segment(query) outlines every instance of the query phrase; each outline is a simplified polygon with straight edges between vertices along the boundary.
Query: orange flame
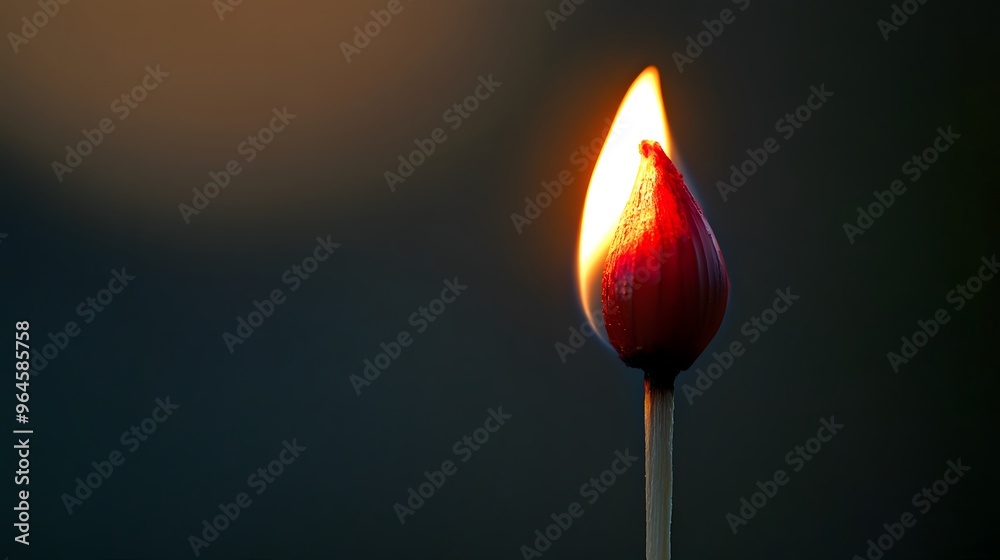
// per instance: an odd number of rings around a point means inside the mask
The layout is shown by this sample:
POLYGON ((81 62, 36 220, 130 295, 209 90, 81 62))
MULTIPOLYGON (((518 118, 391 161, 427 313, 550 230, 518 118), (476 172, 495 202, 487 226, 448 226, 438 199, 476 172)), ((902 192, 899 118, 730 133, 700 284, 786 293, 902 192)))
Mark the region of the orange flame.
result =
POLYGON ((601 338, 608 341, 601 316, 601 283, 603 268, 614 233, 631 192, 641 161, 639 146, 642 140, 658 141, 670 159, 676 159, 669 136, 658 71, 654 66, 649 66, 636 78, 623 99, 597 161, 588 187, 582 220, 578 258, 578 277, 581 301, 588 319, 601 338))

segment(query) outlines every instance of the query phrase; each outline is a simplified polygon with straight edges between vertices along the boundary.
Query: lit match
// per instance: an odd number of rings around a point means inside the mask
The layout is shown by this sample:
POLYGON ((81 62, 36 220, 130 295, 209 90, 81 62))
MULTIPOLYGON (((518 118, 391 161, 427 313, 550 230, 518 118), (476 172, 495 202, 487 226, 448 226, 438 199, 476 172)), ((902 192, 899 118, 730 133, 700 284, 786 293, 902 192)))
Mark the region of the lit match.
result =
POLYGON ((728 296, 728 276, 722 255, 712 230, 669 156, 671 148, 657 70, 649 66, 633 83, 621 105, 609 135, 621 141, 605 144, 597 161, 587 193, 580 240, 579 277, 583 306, 594 328, 611 344, 625 364, 644 371, 644 404, 646 491, 646 560, 670 559, 674 379, 680 372, 689 368, 711 341, 723 319, 728 296), (599 300, 602 312, 595 314, 599 300))

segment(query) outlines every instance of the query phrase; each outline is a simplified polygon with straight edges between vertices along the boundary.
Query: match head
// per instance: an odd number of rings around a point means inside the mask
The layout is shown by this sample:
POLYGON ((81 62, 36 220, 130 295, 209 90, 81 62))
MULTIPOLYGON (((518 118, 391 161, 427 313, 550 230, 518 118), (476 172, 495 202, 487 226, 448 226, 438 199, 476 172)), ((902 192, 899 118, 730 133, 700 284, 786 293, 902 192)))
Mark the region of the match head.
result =
POLYGON ((615 232, 604 268, 602 282, 603 315, 610 342, 627 365, 673 378, 678 372, 689 368, 707 346, 719 328, 724 315, 728 297, 728 274, 718 243, 698 204, 684 183, 682 176, 657 142, 643 140, 639 147, 642 160, 630 197, 615 232))

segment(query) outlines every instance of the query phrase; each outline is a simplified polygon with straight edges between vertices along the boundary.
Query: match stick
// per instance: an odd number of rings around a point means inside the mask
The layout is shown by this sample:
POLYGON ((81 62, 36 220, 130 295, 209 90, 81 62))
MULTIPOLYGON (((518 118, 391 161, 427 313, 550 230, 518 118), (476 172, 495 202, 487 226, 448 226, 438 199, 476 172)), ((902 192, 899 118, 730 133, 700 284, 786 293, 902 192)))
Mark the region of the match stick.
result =
POLYGON ((646 560, 670 560, 670 531, 672 508, 672 454, 674 398, 673 375, 663 375, 646 371, 644 377, 645 470, 646 510, 646 560))
POLYGON ((702 211, 684 183, 682 176, 657 142, 643 141, 640 145, 641 163, 630 198, 624 209, 609 250, 602 277, 602 310, 609 341, 625 364, 644 371, 644 408, 646 487, 646 560, 668 560, 670 556, 670 529, 672 509, 672 442, 674 399, 674 380, 679 371, 688 369, 709 344, 722 322, 728 297, 728 276, 721 253, 702 211), (672 259, 660 266, 655 275, 643 281, 640 274, 650 261, 650 255, 673 255, 672 259))

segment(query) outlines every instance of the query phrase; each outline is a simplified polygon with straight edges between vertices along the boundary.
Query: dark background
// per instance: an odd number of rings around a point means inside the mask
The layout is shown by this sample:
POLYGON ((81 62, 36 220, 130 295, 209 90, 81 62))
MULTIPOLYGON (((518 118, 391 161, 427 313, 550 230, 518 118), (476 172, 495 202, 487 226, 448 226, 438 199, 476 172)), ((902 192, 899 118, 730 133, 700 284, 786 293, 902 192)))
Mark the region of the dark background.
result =
MULTIPOLYGON (((972 468, 884 557, 888 558, 992 558, 997 522, 995 391, 998 286, 989 283, 897 374, 884 356, 945 303, 945 294, 997 251, 995 5, 928 0, 886 43, 875 22, 892 14, 891 2, 751 3, 745 12, 730 2, 584 2, 553 31, 543 14, 559 2, 404 2, 404 10, 349 64, 339 49, 385 2, 244 2, 220 22, 209 0, 165 3, 70 2, 18 53, 0 50, 0 185, 0 324, 11 339, 14 321, 29 320, 35 349, 72 319, 83 331, 31 381, 31 547, 8 543, 9 558, 192 558, 187 538, 242 491, 254 501, 201 556, 208 558, 513 558, 579 496, 579 487, 611 465, 616 450, 642 454, 642 379, 595 339, 562 362, 553 347, 583 320, 573 270, 583 202, 592 166, 577 173, 569 155, 599 134, 634 78, 649 63, 659 66, 670 127, 688 181, 716 232, 730 271, 731 293, 725 322, 694 370, 741 336, 740 325, 772 303, 774 289, 788 287, 802 298, 693 404, 677 394, 673 547, 675 558, 851 558, 912 507, 911 496, 941 477, 950 459, 972 468), (148 63, 172 73, 64 182, 57 182, 50 164, 109 112, 109 102, 139 82, 148 63), (236 154, 236 146, 283 105, 298 117, 188 226, 176 208, 236 154), (319 235, 342 245, 232 356, 220 337, 281 282, 281 273, 310 254, 319 235), (441 114, 491 73, 503 85, 393 194, 382 175, 442 122, 441 114), (949 125, 962 137, 852 246, 841 227, 901 175, 900 166, 949 125), (774 133, 774 122, 803 103, 820 83, 836 94, 725 204, 713 185, 774 133), (470 288, 359 396, 348 380, 425 305, 455 276, 470 288), (60 498, 121 444, 118 437, 167 396, 181 407, 70 516, 60 498), (734 536, 725 519, 769 477, 831 414, 846 427, 734 536), (402 526, 392 509, 434 469, 499 406, 513 417, 402 526), (681 73, 670 56, 725 8, 736 9, 736 20, 681 73), (566 168, 575 182, 519 235, 509 216, 566 168), (74 311, 122 266, 137 279, 87 326, 74 311), (247 476, 270 461, 294 438, 308 449, 259 497, 247 488, 247 476)), ((544 553, 545 558, 641 558, 645 552, 642 462, 630 469, 544 553)), ((16 31, 38 4, 15 0, 0 7, 0 30, 16 31)))

